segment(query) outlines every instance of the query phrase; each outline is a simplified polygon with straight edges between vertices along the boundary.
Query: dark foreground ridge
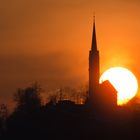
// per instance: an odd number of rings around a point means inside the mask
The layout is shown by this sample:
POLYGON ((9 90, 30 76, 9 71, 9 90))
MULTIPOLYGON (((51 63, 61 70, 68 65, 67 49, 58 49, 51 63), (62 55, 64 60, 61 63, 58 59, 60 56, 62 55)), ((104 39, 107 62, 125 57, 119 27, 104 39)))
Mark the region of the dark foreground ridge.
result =
POLYGON ((7 119, 4 127, 1 131, 1 139, 29 139, 60 140, 91 140, 89 139, 98 140, 102 139, 113 140, 129 140, 127 139, 134 140, 139 138, 140 122, 140 114, 135 110, 131 110, 127 107, 118 108, 115 112, 97 112, 89 110, 88 106, 84 105, 76 105, 70 101, 59 101, 57 104, 49 103, 44 106, 39 107, 35 108, 23 108, 12 113, 7 119))

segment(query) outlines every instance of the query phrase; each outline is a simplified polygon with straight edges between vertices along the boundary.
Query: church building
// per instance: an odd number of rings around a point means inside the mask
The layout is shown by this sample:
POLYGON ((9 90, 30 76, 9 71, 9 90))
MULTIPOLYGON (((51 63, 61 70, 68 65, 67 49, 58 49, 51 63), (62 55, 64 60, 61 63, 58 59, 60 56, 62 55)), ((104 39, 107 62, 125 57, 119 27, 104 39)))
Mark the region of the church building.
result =
POLYGON ((91 49, 89 53, 89 89, 88 94, 89 92, 88 98, 88 102, 90 106, 94 108, 98 108, 102 110, 105 109, 113 109, 117 107, 117 92, 114 88, 109 81, 106 81, 101 84, 99 84, 100 72, 100 61, 99 52, 97 48, 96 31, 95 23, 94 21, 93 27, 92 42, 91 49))

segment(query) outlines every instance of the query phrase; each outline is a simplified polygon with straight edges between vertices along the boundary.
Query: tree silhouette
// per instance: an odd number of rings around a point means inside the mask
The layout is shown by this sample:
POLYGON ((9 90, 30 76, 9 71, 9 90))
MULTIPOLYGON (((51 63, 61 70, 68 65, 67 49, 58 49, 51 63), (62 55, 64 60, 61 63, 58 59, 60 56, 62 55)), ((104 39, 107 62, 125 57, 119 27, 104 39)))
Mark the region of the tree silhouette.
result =
POLYGON ((0 135, 2 135, 6 130, 6 121, 8 117, 8 110, 6 105, 5 104, 1 104, 0 107, 0 135))
POLYGON ((57 101, 57 95, 50 95, 49 98, 49 105, 56 105, 57 101))
POLYGON ((33 84, 33 85, 24 89, 17 89, 19 90, 15 93, 14 98, 15 103, 16 101, 16 109, 17 111, 21 110, 25 110, 28 111, 34 110, 41 107, 41 99, 40 94, 41 90, 40 86, 36 83, 33 84))

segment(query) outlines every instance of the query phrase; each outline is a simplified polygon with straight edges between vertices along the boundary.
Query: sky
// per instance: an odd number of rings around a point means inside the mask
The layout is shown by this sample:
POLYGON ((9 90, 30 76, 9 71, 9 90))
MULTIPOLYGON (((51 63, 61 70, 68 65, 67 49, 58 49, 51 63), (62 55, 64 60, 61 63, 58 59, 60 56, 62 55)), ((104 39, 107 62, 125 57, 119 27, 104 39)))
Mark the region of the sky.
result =
POLYGON ((116 66, 121 66, 130 69, 135 75, 139 82, 140 78, 140 73, 139 69, 140 65, 139 57, 140 47, 140 0, 11 0, 0 0, 0 75, 0 102, 6 102, 11 99, 17 88, 25 87, 36 81, 39 82, 45 91, 65 86, 76 87, 87 84, 88 80, 88 57, 91 44, 93 21, 93 16, 96 15, 96 22, 97 42, 100 53, 100 70, 101 74, 109 68, 116 66))

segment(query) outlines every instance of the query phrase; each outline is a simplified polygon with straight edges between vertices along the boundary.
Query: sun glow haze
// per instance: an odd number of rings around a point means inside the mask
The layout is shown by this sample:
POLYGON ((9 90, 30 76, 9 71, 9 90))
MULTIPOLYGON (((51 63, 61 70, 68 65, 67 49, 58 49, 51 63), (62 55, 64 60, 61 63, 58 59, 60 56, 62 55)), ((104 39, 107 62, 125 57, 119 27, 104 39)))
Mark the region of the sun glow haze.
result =
POLYGON ((111 68, 106 71, 101 75, 100 79, 100 83, 105 82, 103 81, 109 80, 110 82, 114 87, 117 91, 118 92, 117 97, 117 104, 119 105, 123 105, 125 104, 136 95, 138 88, 138 83, 136 78, 132 72, 125 68, 119 67, 113 67, 115 68, 111 68))

